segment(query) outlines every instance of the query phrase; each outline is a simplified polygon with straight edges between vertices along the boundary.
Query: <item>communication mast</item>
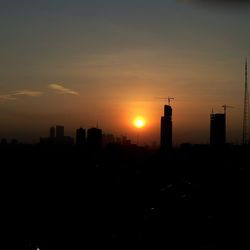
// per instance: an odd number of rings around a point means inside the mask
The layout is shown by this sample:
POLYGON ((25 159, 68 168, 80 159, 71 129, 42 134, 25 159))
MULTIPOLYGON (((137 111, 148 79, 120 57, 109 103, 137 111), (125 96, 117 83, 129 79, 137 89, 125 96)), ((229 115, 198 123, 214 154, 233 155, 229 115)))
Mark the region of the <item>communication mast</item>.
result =
POLYGON ((249 144, 248 143, 248 139, 249 133, 248 129, 249 121, 249 101, 248 84, 248 62, 246 58, 245 65, 245 84, 244 101, 244 106, 243 123, 243 142, 242 140, 243 145, 249 144))

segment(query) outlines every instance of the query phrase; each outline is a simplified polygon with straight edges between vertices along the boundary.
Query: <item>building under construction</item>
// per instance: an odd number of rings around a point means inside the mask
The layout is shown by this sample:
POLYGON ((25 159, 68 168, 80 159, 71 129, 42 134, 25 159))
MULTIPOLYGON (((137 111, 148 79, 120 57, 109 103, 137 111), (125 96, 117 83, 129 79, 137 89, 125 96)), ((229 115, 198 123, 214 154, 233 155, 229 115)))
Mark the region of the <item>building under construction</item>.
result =
POLYGON ((226 114, 224 113, 219 113, 213 114, 213 112, 210 116, 210 144, 214 146, 220 146, 225 145, 226 141, 226 114))
POLYGON ((165 105, 164 108, 164 116, 161 117, 161 149, 163 150, 167 150, 172 148, 172 107, 169 105, 165 105))

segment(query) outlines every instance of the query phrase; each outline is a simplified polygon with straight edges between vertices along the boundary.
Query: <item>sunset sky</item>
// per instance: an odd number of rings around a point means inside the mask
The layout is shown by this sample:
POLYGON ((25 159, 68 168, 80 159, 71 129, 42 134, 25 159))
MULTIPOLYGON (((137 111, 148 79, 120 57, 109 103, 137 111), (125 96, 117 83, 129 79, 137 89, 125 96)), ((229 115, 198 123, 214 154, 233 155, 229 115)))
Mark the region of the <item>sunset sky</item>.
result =
POLYGON ((244 87, 244 68, 245 58, 250 56, 250 6, 243 1, 128 0, 11 0, 1 0, 0 17, 0 27, 1 33, 0 50, 0 138, 17 138, 25 142, 37 142, 40 136, 47 136, 49 126, 63 124, 67 135, 73 135, 76 128, 81 127, 88 128, 98 123, 105 133, 112 133, 116 135, 126 135, 135 140, 139 130, 141 140, 149 143, 155 140, 159 142, 160 117, 163 113, 164 101, 154 97, 175 97, 172 102, 173 112, 173 140, 175 145, 182 142, 209 143, 209 116, 213 107, 215 112, 223 112, 222 105, 226 104, 235 107, 228 110, 228 142, 241 143, 244 87), (134 127, 134 119, 138 116, 145 118, 145 126, 140 129, 134 127))

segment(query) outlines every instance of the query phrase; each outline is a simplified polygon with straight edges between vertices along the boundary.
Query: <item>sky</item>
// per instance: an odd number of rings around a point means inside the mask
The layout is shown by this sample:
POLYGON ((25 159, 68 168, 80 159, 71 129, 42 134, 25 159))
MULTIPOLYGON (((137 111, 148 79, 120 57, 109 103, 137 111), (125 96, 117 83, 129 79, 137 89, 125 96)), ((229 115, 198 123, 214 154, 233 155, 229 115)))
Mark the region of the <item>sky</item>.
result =
POLYGON ((40 136, 48 136, 49 126, 61 124, 65 126, 65 134, 74 135, 75 129, 81 126, 87 128, 98 125, 106 133, 112 133, 118 136, 126 135, 133 140, 140 134, 141 142, 159 141, 160 127, 160 118, 163 114, 163 107, 166 101, 157 98, 170 96, 175 98, 171 103, 173 110, 173 140, 176 145, 182 142, 209 143, 210 114, 212 109, 216 112, 223 112, 222 105, 226 104, 234 107, 227 110, 227 137, 229 142, 241 143, 244 87, 244 59, 250 55, 250 6, 247 1, 169 0, 40 0, 1 0, 0 17, 0 27, 1 32, 0 51, 0 138, 16 138, 25 142, 37 142, 40 136), (146 120, 146 126, 139 130, 134 127, 133 121, 138 115, 146 120))

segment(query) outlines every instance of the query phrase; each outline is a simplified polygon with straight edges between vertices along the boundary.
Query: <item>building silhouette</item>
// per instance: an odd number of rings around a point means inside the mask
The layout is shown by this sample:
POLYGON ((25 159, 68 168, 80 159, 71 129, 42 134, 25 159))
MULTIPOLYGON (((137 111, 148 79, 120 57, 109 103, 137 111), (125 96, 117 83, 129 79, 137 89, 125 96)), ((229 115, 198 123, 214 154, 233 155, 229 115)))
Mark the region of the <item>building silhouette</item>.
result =
POLYGON ((2 145, 7 145, 8 143, 8 142, 6 138, 2 138, 1 141, 0 145, 1 144, 2 145))
POLYGON ((225 145, 226 141, 226 117, 225 113, 218 113, 214 114, 211 114, 210 117, 210 144, 214 146, 218 146, 225 145))
POLYGON ((102 130, 97 128, 89 128, 87 132, 87 145, 89 150, 95 152, 99 152, 101 150, 102 146, 102 130))
POLYGON ((105 147, 110 144, 114 144, 115 142, 115 138, 113 134, 103 134, 102 137, 102 145, 105 147))
POLYGON ((64 134, 64 126, 55 126, 57 127, 52 126, 49 130, 49 137, 41 138, 40 139, 40 144, 44 145, 57 146, 70 146, 74 145, 74 140, 72 137, 66 136, 64 134))
POLYGON ((160 143, 162 151, 163 150, 167 150, 171 148, 172 148, 172 107, 169 105, 165 105, 164 108, 164 116, 161 117, 161 139, 160 143))
POLYGON ((86 144, 86 130, 82 128, 80 128, 76 130, 76 146, 80 147, 84 147, 86 144))
POLYGON ((65 137, 64 136, 64 126, 61 126, 57 125, 56 128, 56 137, 57 139, 65 137))
POLYGON ((122 136, 122 145, 127 146, 131 145, 131 140, 128 139, 127 136, 122 136))

